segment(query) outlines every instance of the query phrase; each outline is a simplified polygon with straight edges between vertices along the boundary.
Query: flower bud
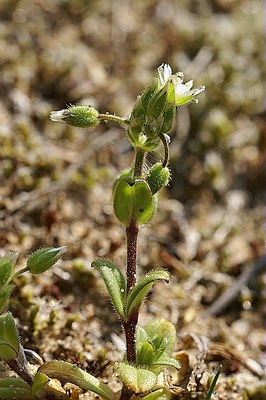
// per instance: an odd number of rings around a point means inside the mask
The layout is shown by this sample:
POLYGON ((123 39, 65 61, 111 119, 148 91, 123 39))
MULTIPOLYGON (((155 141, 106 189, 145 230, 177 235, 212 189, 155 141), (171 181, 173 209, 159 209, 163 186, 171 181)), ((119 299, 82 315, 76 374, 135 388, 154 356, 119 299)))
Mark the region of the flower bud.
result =
POLYGON ((146 179, 147 182, 153 195, 168 184, 170 177, 170 172, 168 167, 163 167, 161 162, 157 163, 152 166, 146 179))
POLYGON ((69 108, 58 111, 52 111, 50 114, 50 120, 55 121, 64 122, 70 125, 82 128, 86 128, 94 126, 99 124, 98 115, 98 111, 93 108, 94 107, 88 106, 70 106, 69 108))
POLYGON ((0 358, 5 361, 8 361, 17 357, 19 352, 19 338, 17 330, 14 319, 11 313, 7 313, 0 316, 0 358))
POLYGON ((27 266, 29 270, 32 274, 39 274, 44 272, 51 268, 55 263, 67 250, 66 246, 61 246, 63 247, 53 248, 46 248, 38 250, 29 256, 28 260, 27 261, 27 266))
POLYGON ((133 108, 130 118, 130 122, 128 132, 129 139, 134 147, 140 147, 144 149, 143 145, 144 145, 146 137, 143 134, 144 125, 145 123, 147 110, 150 100, 156 91, 157 89, 156 80, 153 85, 146 88, 140 96, 138 96, 137 100, 133 108))

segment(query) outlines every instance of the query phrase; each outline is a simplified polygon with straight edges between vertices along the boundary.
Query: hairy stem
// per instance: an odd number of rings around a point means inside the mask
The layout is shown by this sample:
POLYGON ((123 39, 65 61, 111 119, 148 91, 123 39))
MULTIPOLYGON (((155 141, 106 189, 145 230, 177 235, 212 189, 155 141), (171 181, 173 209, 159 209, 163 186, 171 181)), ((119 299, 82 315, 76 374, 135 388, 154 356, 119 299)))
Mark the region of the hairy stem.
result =
POLYGON ((164 155, 163 167, 167 167, 167 166, 169 162, 169 145, 165 136, 163 133, 160 133, 159 136, 161 140, 164 147, 165 157, 164 155))
POLYGON ((135 178, 141 177, 142 176, 142 172, 145 155, 146 151, 140 148, 136 148, 136 152, 134 165, 133 176, 135 178))
POLYGON ((119 123, 123 123, 124 124, 129 125, 129 121, 127 119, 119 117, 115 115, 109 114, 98 114, 98 119, 101 119, 105 121, 114 121, 119 123))
MULTIPOLYGON (((127 248, 127 293, 132 289, 136 282, 137 270, 137 244, 139 228, 135 220, 131 220, 130 225, 126 228, 127 248)), ((138 315, 139 313, 137 309, 123 324, 125 332, 126 339, 127 353, 127 361, 133 363, 136 361, 136 345, 135 340, 136 332, 136 328, 138 320, 138 315)), ((133 173, 134 179, 142 176, 143 165, 145 157, 145 152, 142 148, 137 148, 135 158, 133 173)))
MULTIPOLYGON (((138 231, 138 227, 135 221, 131 221, 130 225, 126 228, 127 244, 127 293, 134 286, 136 282, 137 264, 137 245, 138 231)), ((136 350, 135 337, 136 327, 138 320, 138 311, 135 311, 124 323, 124 327, 126 339, 127 351, 127 358, 128 362, 134 363, 136 358, 136 350)))

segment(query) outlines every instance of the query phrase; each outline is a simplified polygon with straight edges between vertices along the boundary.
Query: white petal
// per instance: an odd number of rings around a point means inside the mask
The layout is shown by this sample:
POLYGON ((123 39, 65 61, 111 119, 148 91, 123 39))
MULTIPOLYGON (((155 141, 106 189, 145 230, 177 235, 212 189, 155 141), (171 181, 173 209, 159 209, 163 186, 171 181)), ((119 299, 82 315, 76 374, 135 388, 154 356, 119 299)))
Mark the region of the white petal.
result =
POLYGON ((187 92, 189 92, 189 91, 186 85, 184 84, 179 84, 177 85, 176 85, 174 89, 175 89, 175 94, 179 96, 182 95, 183 95, 187 92))
POLYGON ((63 120, 68 114, 67 110, 65 109, 58 111, 52 111, 50 114, 50 119, 53 121, 57 121, 55 122, 59 121, 59 122, 63 120))
POLYGON ((168 80, 169 78, 172 74, 172 70, 170 65, 168 64, 163 64, 159 67, 158 68, 158 73, 161 86, 164 86, 168 80))
POLYGON ((187 88, 187 90, 190 90, 192 88, 193 84, 193 80, 188 81, 185 85, 187 88))

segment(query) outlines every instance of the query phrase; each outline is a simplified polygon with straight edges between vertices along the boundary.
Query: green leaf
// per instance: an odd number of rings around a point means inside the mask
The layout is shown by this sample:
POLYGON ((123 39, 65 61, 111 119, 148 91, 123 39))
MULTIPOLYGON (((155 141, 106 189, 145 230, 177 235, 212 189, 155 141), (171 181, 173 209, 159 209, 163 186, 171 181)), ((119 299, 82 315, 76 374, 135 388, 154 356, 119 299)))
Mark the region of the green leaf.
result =
MULTIPOLYGON (((151 320, 144 328, 147 336, 146 337, 154 346, 157 351, 158 358, 164 354, 164 356, 171 356, 172 352, 173 352, 176 341, 176 331, 174 325, 168 321, 162 318, 151 320)), ((142 335, 140 338, 144 336, 142 335)))
POLYGON ((212 396, 212 395, 214 392, 218 379, 222 369, 222 365, 220 365, 215 375, 212 380, 208 391, 206 396, 206 400, 211 400, 212 396))
POLYGON ((19 338, 17 330, 14 319, 11 313, 7 313, 0 316, 0 358, 5 361, 8 361, 17 357, 19 352, 19 338))
POLYGON ((132 187, 134 194, 133 211, 132 218, 140 224, 144 224, 148 223, 154 214, 154 203, 151 191, 146 181, 136 181, 132 187))
POLYGON ((66 246, 61 246, 63 247, 53 248, 44 248, 36 251, 32 254, 29 257, 27 261, 27 266, 29 270, 32 274, 39 274, 44 272, 51 268, 56 262, 67 250, 66 246))
POLYGON ((49 381, 49 378, 43 373, 39 372, 34 376, 34 380, 32 386, 32 391, 33 395, 35 395, 39 392, 38 391, 42 390, 49 381))
POLYGON ((56 360, 44 363, 37 371, 45 374, 51 378, 58 379, 59 381, 68 382, 78 386, 83 389, 91 391, 95 393, 105 400, 114 400, 115 398, 114 393, 110 390, 108 386, 98 380, 98 379, 84 371, 83 371, 75 365, 67 362, 56 360))
POLYGON ((14 400, 16 399, 20 400, 25 399, 30 400, 34 398, 31 392, 31 388, 25 381, 20 378, 10 377, 12 378, 0 378, 0 398, 1 400, 10 399, 14 400))
POLYGON ((15 287, 15 285, 11 284, 7 286, 0 291, 0 315, 5 311, 8 305, 9 298, 11 294, 15 287))
POLYGON ((99 272, 104 281, 112 302, 116 310, 123 319, 125 316, 126 290, 126 278, 117 265, 107 260, 99 259, 92 262, 92 266, 96 268, 99 272))
POLYGON ((178 370, 179 369, 181 368, 181 364, 176 359, 168 357, 162 357, 155 361, 151 364, 155 366, 160 366, 165 367, 163 366, 172 367, 178 370))
POLYGON ((123 175, 117 182, 114 187, 114 198, 113 202, 114 206, 114 211, 116 216, 120 222, 127 226, 129 225, 132 219, 136 221, 140 224, 145 224, 150 221, 150 220, 154 214, 154 211, 156 207, 156 201, 154 201, 150 188, 146 181, 139 180, 133 183, 128 182, 129 178, 127 176, 123 177, 123 175))
POLYGON ((127 303, 127 316, 130 316, 134 310, 135 310, 140 306, 142 301, 143 301, 153 285, 158 281, 163 280, 167 282, 169 281, 169 272, 162 270, 154 270, 156 271, 151 271, 139 280, 129 293, 127 303))
POLYGON ((126 180, 126 178, 122 178, 119 182, 118 181, 114 188, 114 197, 113 202, 114 208, 114 212, 119 221, 125 225, 129 225, 131 220, 133 207, 133 194, 132 187, 126 180))
POLYGON ((116 371, 124 385, 135 393, 140 393, 148 391, 152 389, 156 385, 157 381, 157 375, 149 370, 142 368, 137 368, 130 365, 124 363, 120 363, 117 367, 116 371))
POLYGON ((142 396, 142 400, 170 400, 172 399, 172 395, 171 394, 168 390, 164 389, 159 389, 143 397, 142 396))
POLYGON ((8 283, 12 277, 12 274, 18 257, 18 253, 16 253, 10 252, 0 259, 0 288, 8 283))
POLYGON ((39 400, 48 399, 69 400, 69 397, 58 381, 59 380, 49 379, 47 375, 41 372, 37 372, 34 377, 34 379, 32 387, 32 392, 34 396, 34 399, 39 400))
POLYGON ((153 361, 154 357, 154 346, 148 341, 144 341, 141 347, 137 353, 137 357, 136 361, 137 365, 151 365, 153 361))

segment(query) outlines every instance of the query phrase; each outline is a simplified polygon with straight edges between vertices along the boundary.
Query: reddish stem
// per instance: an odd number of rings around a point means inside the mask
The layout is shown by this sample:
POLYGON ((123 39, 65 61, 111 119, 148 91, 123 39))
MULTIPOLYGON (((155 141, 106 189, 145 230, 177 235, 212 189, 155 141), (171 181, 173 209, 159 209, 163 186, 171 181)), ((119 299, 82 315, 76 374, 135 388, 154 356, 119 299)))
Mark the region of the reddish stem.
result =
MULTIPOLYGON (((137 248, 138 230, 139 232, 138 226, 136 222, 132 220, 130 224, 126 229, 127 245, 127 293, 134 286, 136 282, 137 254, 137 248)), ((133 363, 136 361, 136 345, 135 340, 136 332, 136 328, 138 320, 138 316, 139 312, 136 309, 132 314, 123 324, 125 332, 126 339, 127 353, 127 361, 133 363)))

